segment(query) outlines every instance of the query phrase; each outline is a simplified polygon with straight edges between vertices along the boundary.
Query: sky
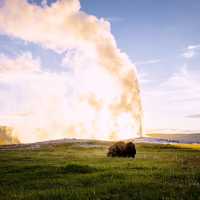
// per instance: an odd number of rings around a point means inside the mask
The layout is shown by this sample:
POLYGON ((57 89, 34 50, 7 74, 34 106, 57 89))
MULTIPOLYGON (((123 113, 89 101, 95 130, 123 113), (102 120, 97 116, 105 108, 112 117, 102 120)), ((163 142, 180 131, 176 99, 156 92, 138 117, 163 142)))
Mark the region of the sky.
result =
MULTIPOLYGON (((119 49, 127 54, 128 58, 136 67, 139 79, 144 116, 144 124, 145 130, 158 129, 169 130, 167 129, 190 130, 200 130, 200 55, 200 11, 200 1, 196 0, 170 0, 166 1, 154 0, 117 0, 94 0, 81 0, 81 11, 97 17, 100 21, 103 19, 109 21, 112 34, 113 34, 119 49)), ((16 18, 13 18, 16 8, 11 0, 0 0, 0 105, 0 123, 11 121, 15 118, 16 123, 21 120, 19 116, 28 116, 40 103, 41 107, 37 108, 39 113, 41 108, 50 109, 46 104, 46 98, 53 99, 51 102, 60 106, 52 110, 55 116, 51 116, 58 131, 61 124, 67 117, 61 112, 65 105, 66 93, 70 94, 70 90, 63 92, 66 82, 72 84, 75 88, 72 78, 70 68, 65 68, 64 63, 70 65, 69 60, 69 56, 73 55, 73 51, 67 51, 64 45, 73 46, 70 42, 77 43, 78 46, 80 41, 67 38, 66 44, 64 41, 58 42, 52 33, 51 35, 48 28, 44 30, 36 25, 42 19, 45 23, 45 19, 38 17, 32 21, 30 17, 28 12, 24 14, 30 18, 28 22, 21 16, 16 13, 16 18), (40 36, 34 32, 34 27, 47 32, 40 36), (2 9, 6 2, 8 2, 9 9, 2 9), (41 75, 36 76, 35 73, 40 74, 41 70, 46 72, 41 75), (33 80, 34 84, 30 81, 30 77, 33 80), (55 118, 60 115, 55 123, 55 118), (15 30, 11 29, 15 24, 15 30), (29 23, 35 25, 33 28, 29 23), (33 110, 29 109, 31 104, 33 110), (13 13, 8 16, 8 12, 13 13), (21 24, 17 22, 18 18, 21 24), (20 27, 25 26, 25 28, 17 28, 20 27), (45 89, 40 91, 41 87, 45 89), (44 91, 46 96, 43 97, 44 91), (24 75, 28 73, 30 76, 24 75)), ((37 5, 41 7, 52 6, 56 1, 29 0, 29 4, 37 5)), ((40 122, 34 121, 43 127, 47 122, 42 118, 47 117, 43 112, 40 122)), ((88 64, 88 59, 91 63, 91 58, 84 59, 83 63, 88 64)), ((102 25, 107 30, 107 24, 102 21, 102 25)), ((44 17, 41 13, 40 17, 48 18, 48 12, 44 17)), ((93 51, 89 49, 89 55, 93 55, 93 51)), ((77 5, 72 5, 72 10, 75 9, 77 5)), ((58 16, 55 14, 55 21, 58 16)), ((58 33, 54 30, 54 34, 58 33)))
POLYGON ((199 93, 200 89, 200 21, 199 22, 200 15, 199 11, 200 7, 200 2, 197 0, 170 0, 166 1, 152 0, 117 0, 117 4, 115 0, 104 1, 92 0, 82 0, 82 9, 87 11, 100 17, 104 17, 110 20, 112 24, 112 31, 115 36, 120 48, 128 54, 131 59, 136 65, 140 76, 142 97, 144 110, 144 122, 147 129, 175 129, 200 130, 199 122, 200 104, 200 97, 199 93))

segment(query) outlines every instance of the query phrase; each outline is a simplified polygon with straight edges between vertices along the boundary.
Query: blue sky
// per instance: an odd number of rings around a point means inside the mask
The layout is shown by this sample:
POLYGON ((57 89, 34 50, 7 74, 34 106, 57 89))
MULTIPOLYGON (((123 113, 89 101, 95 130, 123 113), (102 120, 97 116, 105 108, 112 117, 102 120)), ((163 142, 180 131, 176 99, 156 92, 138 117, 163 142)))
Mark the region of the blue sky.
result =
MULTIPOLYGON (((134 62, 139 62, 147 60, 159 59, 163 62, 149 66, 140 66, 138 67, 158 76, 167 76, 175 70, 182 64, 186 62, 185 61, 181 54, 188 45, 194 45, 199 44, 200 23, 199 19, 200 15, 199 11, 200 7, 200 2, 197 0, 187 1, 189 0, 170 0, 166 1, 152 0, 121 0, 117 1, 111 0, 107 1, 89 0, 86 1, 82 0, 82 9, 97 16, 111 19, 112 25, 112 30, 118 42, 119 47, 123 50, 128 53, 128 54, 134 62)), ((196 58, 197 63, 200 61, 196 58)))
MULTIPOLYGON (((81 0, 81 10, 89 14, 106 19, 111 22, 111 29, 119 47, 122 51, 126 52, 132 61, 136 66, 140 77, 142 98, 144 107, 144 121, 146 129, 179 129, 200 130, 199 120, 200 108, 200 96, 198 95, 200 84, 200 14, 200 1, 196 0, 168 0, 166 1, 156 0, 81 0)), ((31 59, 39 59, 42 67, 48 72, 63 72, 62 60, 65 52, 60 53, 44 47, 33 42, 28 42, 18 38, 5 34, 0 28, 0 53, 12 59, 16 58, 24 52, 31 52, 31 59)), ((41 0, 30 0, 31 3, 41 5, 41 0)), ((51 5, 53 1, 48 1, 48 5, 51 5)), ((6 86, 0 85, 1 89, 6 86)), ((3 4, 3 0, 0 0, 1 4, 3 4)))
MULTIPOLYGON (((185 93, 179 90, 175 94, 172 91, 178 88, 175 86, 171 88, 167 87, 161 90, 166 90, 166 94, 161 95, 158 103, 154 101, 154 97, 148 96, 149 91, 158 92, 162 88, 158 88, 159 84, 163 84, 176 74, 181 74, 182 69, 186 67, 193 78, 193 73, 200 74, 200 55, 197 48, 194 55, 187 59, 183 54, 187 51, 188 46, 194 45, 195 46, 200 44, 200 15, 200 2, 197 0, 187 1, 189 0, 170 0, 166 1, 152 0, 121 0, 117 1, 113 0, 105 1, 92 0, 82 1, 82 2, 82 9, 100 17, 105 17, 111 20, 112 26, 112 31, 115 36, 120 48, 128 54, 133 62, 136 63, 138 71, 145 76, 146 82, 142 83, 142 89, 144 105, 144 113, 147 112, 145 120, 149 128, 159 128, 195 129, 199 129, 198 122, 198 118, 188 119, 187 115, 192 112, 196 113, 200 113, 200 100, 198 96, 196 98, 185 96, 185 93), (174 95, 180 96, 180 98, 184 98, 183 102, 174 100, 174 95), (158 123, 159 119, 163 119, 160 126, 158 123), (184 107, 191 107, 184 111, 184 107), (160 108, 160 112, 155 110, 160 108), (171 94, 171 97, 166 96, 171 94), (176 109, 173 104, 176 104, 176 109)), ((199 88, 200 84, 195 86, 199 88)), ((188 91, 186 94, 191 95, 188 91)))

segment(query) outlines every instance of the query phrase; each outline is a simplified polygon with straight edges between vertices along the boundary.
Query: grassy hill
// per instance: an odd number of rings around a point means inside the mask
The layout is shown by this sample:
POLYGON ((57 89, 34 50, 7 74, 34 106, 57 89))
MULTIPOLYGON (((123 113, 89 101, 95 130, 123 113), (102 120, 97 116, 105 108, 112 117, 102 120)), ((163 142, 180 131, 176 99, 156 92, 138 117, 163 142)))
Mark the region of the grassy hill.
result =
POLYGON ((137 144, 137 155, 136 159, 124 158, 110 158, 106 157, 107 149, 111 143, 98 141, 80 141, 51 142, 25 145, 3 146, 0 147, 0 200, 62 200, 66 199, 77 200, 97 199, 102 200, 118 199, 123 200, 133 199, 142 200, 196 200, 200 199, 200 145, 178 145, 137 144))

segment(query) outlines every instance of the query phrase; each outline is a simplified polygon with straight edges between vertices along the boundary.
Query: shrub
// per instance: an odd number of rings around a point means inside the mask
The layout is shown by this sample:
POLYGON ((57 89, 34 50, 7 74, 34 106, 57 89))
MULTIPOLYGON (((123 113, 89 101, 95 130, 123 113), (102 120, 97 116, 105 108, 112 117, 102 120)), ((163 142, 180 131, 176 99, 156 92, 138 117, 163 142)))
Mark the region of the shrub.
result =
POLYGON ((78 173, 82 174, 95 172, 98 170, 95 168, 91 167, 87 165, 72 164, 68 164, 68 165, 62 168, 62 172, 67 173, 78 173))
POLYGON ((134 158, 136 154, 136 151, 135 144, 131 142, 128 142, 127 144, 124 142, 117 142, 111 146, 108 151, 107 156, 112 157, 132 157, 134 158))

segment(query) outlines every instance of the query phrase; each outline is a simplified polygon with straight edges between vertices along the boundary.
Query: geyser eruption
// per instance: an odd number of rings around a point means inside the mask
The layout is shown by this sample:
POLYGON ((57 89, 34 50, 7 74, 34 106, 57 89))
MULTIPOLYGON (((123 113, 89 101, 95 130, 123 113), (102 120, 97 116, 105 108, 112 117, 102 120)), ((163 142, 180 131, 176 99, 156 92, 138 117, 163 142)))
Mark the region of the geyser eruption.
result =
POLYGON ((11 128, 4 126, 0 126, 0 145, 3 144, 3 145, 7 144, 11 144, 15 143, 13 144, 18 144, 19 142, 19 140, 14 136, 12 128, 11 128))
MULTIPOLYGON (((8 35, 41 45, 58 53, 64 55, 62 62, 65 72, 48 72, 41 68, 40 70, 28 72, 21 71, 15 72, 14 79, 25 91, 28 91, 27 95, 21 103, 20 112, 27 113, 27 115, 20 116, 16 119, 3 120, 4 124, 15 127, 18 133, 17 135, 21 142, 26 142, 66 137, 106 139, 127 139, 142 136, 142 110, 139 86, 136 69, 125 53, 122 53, 118 47, 110 29, 110 23, 103 19, 99 19, 80 10, 80 2, 77 0, 61 0, 54 3, 50 6, 43 4, 43 6, 34 5, 29 3, 25 0, 5 0, 0 7, 0 31, 8 35), (29 105, 24 107, 23 106, 24 101, 29 105), (23 85, 28 81, 28 86, 23 85), (42 104, 43 100, 45 99, 45 103, 42 104)), ((10 78, 10 72, 0 70, 2 82, 7 76, 12 82, 13 74, 10 78)), ((4 67, 0 65, 0 69, 4 67)))

